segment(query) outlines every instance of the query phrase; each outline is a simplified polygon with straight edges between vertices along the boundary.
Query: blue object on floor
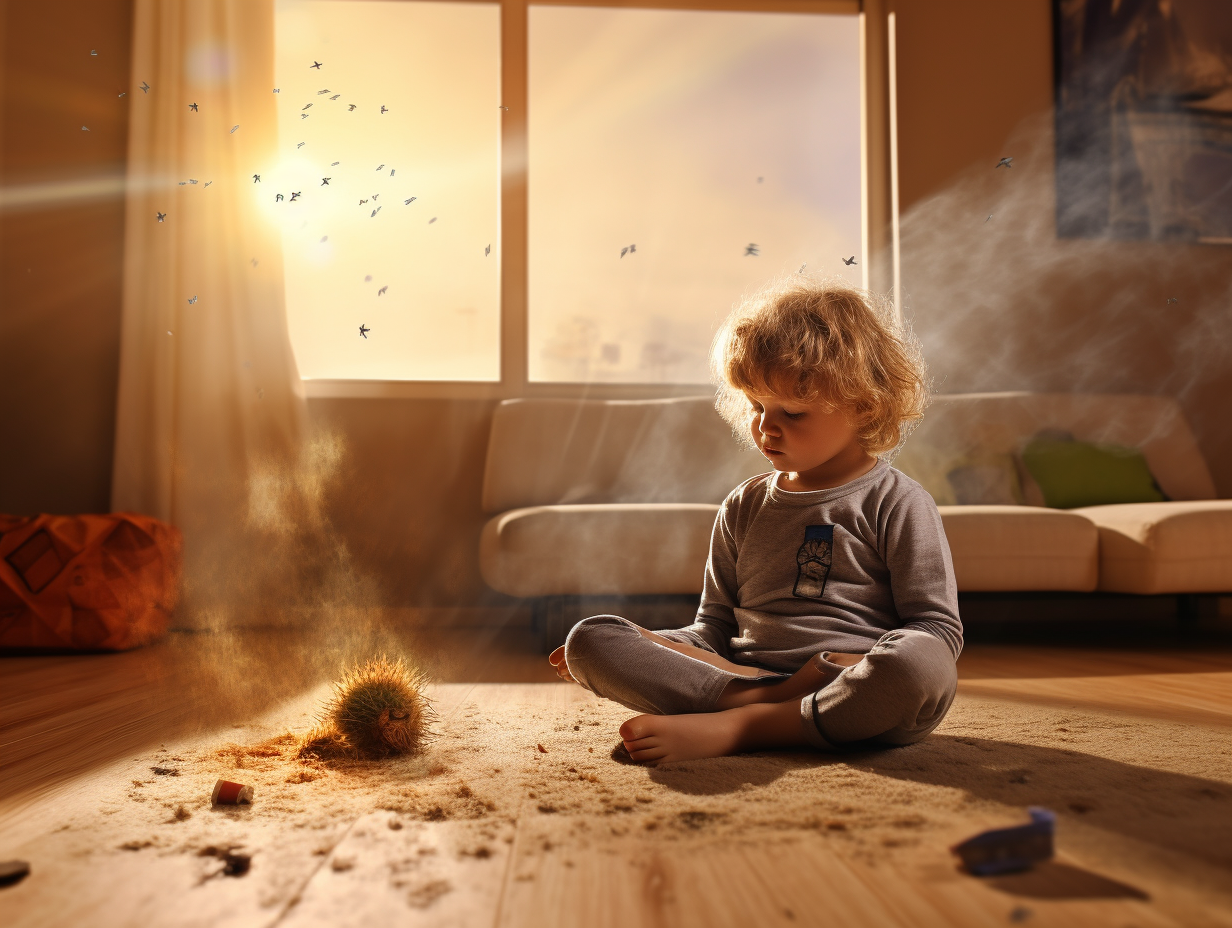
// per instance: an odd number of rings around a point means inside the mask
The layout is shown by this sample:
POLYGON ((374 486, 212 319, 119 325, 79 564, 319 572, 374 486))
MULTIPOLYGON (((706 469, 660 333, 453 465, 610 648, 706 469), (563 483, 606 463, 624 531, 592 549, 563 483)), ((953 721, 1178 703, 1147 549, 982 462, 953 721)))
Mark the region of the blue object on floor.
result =
POLYGON ((1055 813, 1042 807, 1029 807, 1031 822, 1024 825, 981 832, 953 846, 951 850, 960 857, 965 868, 973 874, 983 876, 1025 870, 1037 863, 1052 858, 1054 850, 1055 813))

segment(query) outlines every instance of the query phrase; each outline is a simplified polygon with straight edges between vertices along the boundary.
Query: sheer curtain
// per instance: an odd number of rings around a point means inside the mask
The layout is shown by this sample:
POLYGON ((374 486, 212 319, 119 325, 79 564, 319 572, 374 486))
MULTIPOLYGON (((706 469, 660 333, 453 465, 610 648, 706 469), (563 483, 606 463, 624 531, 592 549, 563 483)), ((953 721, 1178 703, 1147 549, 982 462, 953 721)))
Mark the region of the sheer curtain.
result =
POLYGON ((112 500, 113 510, 147 513, 180 527, 185 536, 185 589, 179 624, 197 626, 225 621, 261 582, 268 558, 287 560, 272 542, 288 534, 286 497, 302 468, 305 409, 285 319, 280 236, 258 177, 273 168, 278 157, 274 86, 274 0, 137 0, 133 51, 121 359, 112 500))

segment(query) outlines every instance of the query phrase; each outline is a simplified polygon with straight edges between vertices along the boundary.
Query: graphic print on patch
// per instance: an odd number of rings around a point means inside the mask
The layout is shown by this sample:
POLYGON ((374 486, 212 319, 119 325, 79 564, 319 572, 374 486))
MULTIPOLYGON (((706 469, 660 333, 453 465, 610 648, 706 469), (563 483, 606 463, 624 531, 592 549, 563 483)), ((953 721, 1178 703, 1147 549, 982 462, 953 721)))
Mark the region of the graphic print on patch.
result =
POLYGON ((797 598, 822 599, 832 560, 834 524, 806 526, 805 541, 797 551, 798 574, 793 593, 797 598))

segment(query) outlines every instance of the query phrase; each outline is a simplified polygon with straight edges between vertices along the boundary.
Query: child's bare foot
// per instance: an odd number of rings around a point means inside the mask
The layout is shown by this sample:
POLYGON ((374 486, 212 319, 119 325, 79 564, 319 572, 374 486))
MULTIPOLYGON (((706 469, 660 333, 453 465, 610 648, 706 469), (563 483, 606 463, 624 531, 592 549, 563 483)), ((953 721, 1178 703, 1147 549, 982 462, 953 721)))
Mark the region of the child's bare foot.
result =
POLYGON ((811 659, 790 677, 775 684, 763 684, 734 680, 728 684, 716 704, 716 709, 723 710, 758 703, 778 703, 798 699, 821 688, 826 681, 833 678, 833 669, 824 667, 825 663, 846 667, 859 662, 864 655, 830 652, 822 652, 811 659))
POLYGON ((626 750, 634 761, 652 766, 664 763, 728 755, 757 749, 798 747, 806 744, 801 723, 799 706, 795 701, 770 704, 754 704, 717 712, 668 716, 640 715, 626 721, 619 729, 626 750))

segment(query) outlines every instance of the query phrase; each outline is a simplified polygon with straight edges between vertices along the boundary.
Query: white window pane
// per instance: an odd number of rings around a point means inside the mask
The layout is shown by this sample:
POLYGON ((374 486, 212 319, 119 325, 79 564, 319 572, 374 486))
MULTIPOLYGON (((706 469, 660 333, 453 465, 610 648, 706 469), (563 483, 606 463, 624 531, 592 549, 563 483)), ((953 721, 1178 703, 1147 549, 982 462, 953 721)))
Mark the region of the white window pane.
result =
POLYGON ((498 231, 500 40, 499 7, 495 4, 278 0, 276 77, 282 162, 262 179, 262 190, 283 227, 288 322, 300 373, 306 378, 413 380, 499 380, 499 252, 498 231), (371 329, 361 338, 360 324, 371 329))
POLYGON ((529 10, 529 370, 532 381, 707 382, 706 356, 713 333, 734 302, 778 273, 805 270, 840 275, 859 286, 864 256, 861 252, 858 20, 857 16, 540 7, 529 10))

